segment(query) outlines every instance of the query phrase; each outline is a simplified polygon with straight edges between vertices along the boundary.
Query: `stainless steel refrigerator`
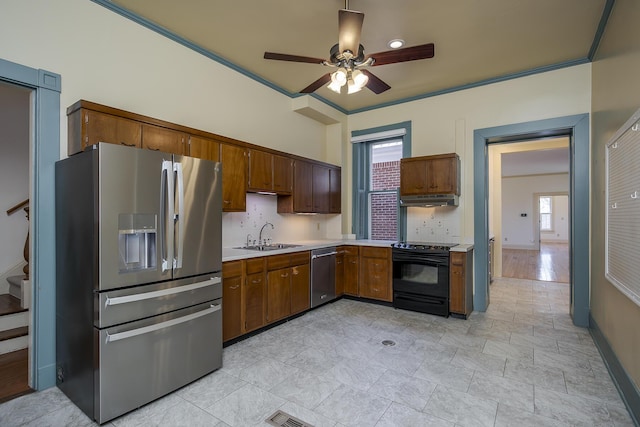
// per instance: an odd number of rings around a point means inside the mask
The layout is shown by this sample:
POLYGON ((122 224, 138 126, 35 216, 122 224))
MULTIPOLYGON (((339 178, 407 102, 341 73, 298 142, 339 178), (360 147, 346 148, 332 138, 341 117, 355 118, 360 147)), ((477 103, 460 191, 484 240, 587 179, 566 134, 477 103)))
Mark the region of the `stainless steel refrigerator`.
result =
POLYGON ((128 412, 189 383, 220 367, 222 363, 221 206, 221 164, 193 158, 111 144, 102 143, 56 163, 56 352, 57 386, 91 418, 102 423, 128 412))

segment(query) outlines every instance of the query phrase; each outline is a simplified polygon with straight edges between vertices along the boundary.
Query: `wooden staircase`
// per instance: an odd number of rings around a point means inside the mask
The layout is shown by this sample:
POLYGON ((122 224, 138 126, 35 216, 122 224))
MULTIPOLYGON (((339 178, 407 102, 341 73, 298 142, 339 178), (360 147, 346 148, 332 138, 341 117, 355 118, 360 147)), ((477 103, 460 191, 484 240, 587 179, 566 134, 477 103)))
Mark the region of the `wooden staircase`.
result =
POLYGON ((28 385, 28 378, 29 312, 28 308, 23 308, 19 299, 10 294, 0 294, 0 403, 32 391, 28 385))

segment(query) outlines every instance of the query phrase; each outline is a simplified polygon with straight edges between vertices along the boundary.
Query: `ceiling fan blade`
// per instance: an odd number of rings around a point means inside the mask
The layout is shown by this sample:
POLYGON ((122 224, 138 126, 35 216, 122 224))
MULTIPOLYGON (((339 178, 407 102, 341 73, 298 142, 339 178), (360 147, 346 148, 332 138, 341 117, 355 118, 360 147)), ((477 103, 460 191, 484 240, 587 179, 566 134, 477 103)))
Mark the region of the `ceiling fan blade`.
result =
POLYGON ((368 77, 368 81, 365 86, 375 93, 379 94, 391 88, 388 84, 383 81, 372 73, 367 70, 361 69, 362 73, 368 77))
POLYGON ((376 53, 370 55, 375 61, 372 66, 375 66, 396 63, 410 61, 432 58, 434 55, 434 44, 432 43, 422 45, 376 53))
POLYGON ((357 56, 360 44, 360 39, 364 16, 365 15, 361 12, 342 9, 339 12, 339 52, 342 53, 348 50, 355 56, 357 56))
POLYGON ((324 85, 328 83, 331 79, 331 74, 327 73, 315 81, 305 88, 300 91, 300 93, 311 93, 315 91, 324 85))
POLYGON ((264 52, 264 59, 276 60, 285 61, 306 63, 321 64, 325 61, 324 59, 293 55, 285 54, 269 52, 264 52))

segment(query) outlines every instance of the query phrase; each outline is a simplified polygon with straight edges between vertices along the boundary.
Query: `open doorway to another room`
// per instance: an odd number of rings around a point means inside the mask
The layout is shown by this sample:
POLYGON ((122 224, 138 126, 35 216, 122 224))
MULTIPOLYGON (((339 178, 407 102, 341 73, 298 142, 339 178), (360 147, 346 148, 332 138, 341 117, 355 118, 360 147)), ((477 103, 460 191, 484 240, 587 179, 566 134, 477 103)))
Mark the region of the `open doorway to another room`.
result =
POLYGON ((565 313, 569 312, 570 278, 570 237, 569 191, 570 181, 569 137, 527 141, 519 141, 489 146, 489 223, 490 237, 494 237, 493 276, 501 286, 510 286, 531 289, 532 293, 538 291, 559 296, 554 307, 565 313))
POLYGON ((31 391, 29 387, 29 310, 31 301, 27 259, 29 254, 28 233, 30 174, 29 160, 30 156, 31 96, 33 90, 0 81, 0 180, 2 187, 0 194, 0 233, 2 237, 0 244, 0 403, 31 391))

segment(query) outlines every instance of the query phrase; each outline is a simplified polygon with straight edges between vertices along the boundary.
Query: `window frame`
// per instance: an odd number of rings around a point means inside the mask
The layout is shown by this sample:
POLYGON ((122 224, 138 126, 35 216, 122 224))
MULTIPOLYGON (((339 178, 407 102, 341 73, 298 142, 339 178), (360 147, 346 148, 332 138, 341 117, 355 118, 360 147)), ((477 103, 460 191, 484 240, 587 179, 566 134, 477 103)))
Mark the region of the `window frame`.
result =
MULTIPOLYGON (((403 122, 398 124, 357 131, 352 131, 352 137, 358 137, 358 141, 353 141, 353 193, 352 232, 357 239, 370 239, 370 231, 371 227, 369 211, 370 194, 376 193, 391 192, 388 190, 383 191, 379 190, 371 191, 370 186, 371 178, 370 173, 371 145, 398 140, 402 140, 402 158, 411 156, 411 122, 403 122), (403 135, 396 135, 380 138, 373 134, 394 131, 404 131, 403 135), (371 139, 367 139, 367 135, 371 135, 371 139)), ((398 205, 397 210, 398 225, 396 239, 402 241, 406 239, 407 209, 398 205)), ((399 201, 399 187, 396 194, 399 201)))
POLYGON ((547 195, 543 195, 538 197, 538 210, 539 218, 538 218, 540 226, 540 232, 554 232, 553 215, 553 196, 547 195), (543 212, 540 205, 540 201, 544 198, 549 200, 549 212, 543 212), (542 223, 543 225, 542 218, 543 215, 549 215, 549 228, 543 228, 542 223))

